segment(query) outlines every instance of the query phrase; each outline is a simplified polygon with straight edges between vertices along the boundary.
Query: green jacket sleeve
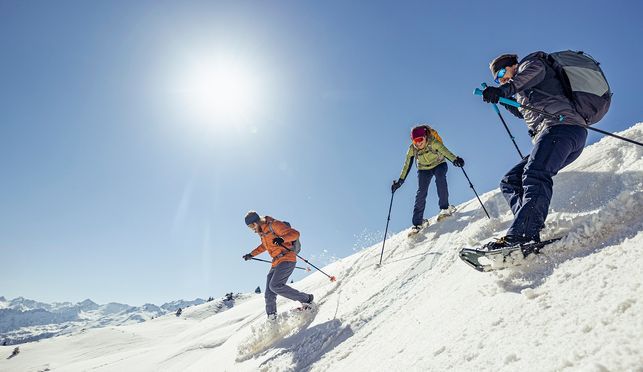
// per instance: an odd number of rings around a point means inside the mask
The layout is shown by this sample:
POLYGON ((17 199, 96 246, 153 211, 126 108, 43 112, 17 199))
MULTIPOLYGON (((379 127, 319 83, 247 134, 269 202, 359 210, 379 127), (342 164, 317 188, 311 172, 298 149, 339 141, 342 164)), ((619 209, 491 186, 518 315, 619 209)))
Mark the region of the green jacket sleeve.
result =
POLYGON ((415 153, 413 149, 412 145, 411 145, 408 150, 406 156, 405 162, 401 173, 399 178, 403 180, 405 180, 412 166, 412 165, 414 158, 415 153))
POLYGON ((456 155, 455 155, 446 148, 440 141, 435 140, 431 143, 431 147, 435 150, 441 154, 446 158, 452 162, 456 159, 456 155))

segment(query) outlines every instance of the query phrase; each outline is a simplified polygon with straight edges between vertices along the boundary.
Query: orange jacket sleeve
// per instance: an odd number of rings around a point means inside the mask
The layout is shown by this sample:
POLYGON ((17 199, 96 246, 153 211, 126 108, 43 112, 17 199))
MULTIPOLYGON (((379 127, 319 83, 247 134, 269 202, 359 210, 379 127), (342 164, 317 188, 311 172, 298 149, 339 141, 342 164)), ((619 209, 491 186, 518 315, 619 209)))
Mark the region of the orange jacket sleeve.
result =
POLYGON ((266 249, 263 245, 264 244, 261 244, 250 253, 253 257, 258 255, 267 250, 266 249))
POLYGON ((280 237, 286 242, 291 242, 298 239, 300 235, 298 231, 288 226, 284 223, 280 221, 275 220, 272 225, 275 234, 280 237))

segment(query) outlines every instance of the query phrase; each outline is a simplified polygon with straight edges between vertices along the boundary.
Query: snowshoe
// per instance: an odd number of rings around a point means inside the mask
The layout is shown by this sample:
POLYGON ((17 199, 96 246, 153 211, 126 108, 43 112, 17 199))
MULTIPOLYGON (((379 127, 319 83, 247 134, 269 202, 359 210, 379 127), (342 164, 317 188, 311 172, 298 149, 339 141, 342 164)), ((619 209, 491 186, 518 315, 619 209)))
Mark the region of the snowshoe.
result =
POLYGON ((305 302, 301 302, 301 306, 297 308, 301 310, 307 310, 312 309, 312 308, 317 305, 313 302, 314 300, 314 296, 313 294, 309 294, 308 300, 305 302))
POLYGON ((408 234, 408 237, 411 237, 417 235, 421 230, 429 225, 429 220, 425 219, 424 219, 421 225, 414 225, 411 229, 408 234))
MULTIPOLYGON (((537 242, 528 242, 523 244, 509 245, 494 250, 484 249, 464 248, 460 251, 459 256, 464 262, 478 271, 485 272, 497 270, 511 266, 517 266, 524 258, 533 253, 538 254, 542 248, 563 238, 561 237, 537 242), (481 258, 489 263, 480 262, 481 258)), ((487 249, 492 244, 499 244, 495 242, 486 245, 487 249)))
POLYGON ((455 206, 451 205, 448 205, 450 206, 446 209, 442 209, 438 215, 437 220, 437 222, 440 222, 445 219, 453 215, 453 213, 457 210, 455 206))

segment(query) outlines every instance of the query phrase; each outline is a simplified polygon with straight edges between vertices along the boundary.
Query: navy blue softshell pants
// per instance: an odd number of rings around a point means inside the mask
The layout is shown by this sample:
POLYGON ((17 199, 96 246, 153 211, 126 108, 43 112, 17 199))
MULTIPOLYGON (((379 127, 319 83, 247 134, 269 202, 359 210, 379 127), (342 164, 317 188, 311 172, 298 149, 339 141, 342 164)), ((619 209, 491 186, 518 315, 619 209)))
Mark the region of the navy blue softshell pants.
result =
POLYGON ((524 236, 528 238, 539 239, 539 233, 545 222, 552 196, 553 178, 560 170, 578 158, 584 149, 588 129, 574 125, 563 124, 545 128, 538 138, 530 155, 526 157, 509 171, 501 180, 500 188, 514 215, 514 220, 506 235, 524 236))
POLYGON ((446 177, 448 168, 446 162, 444 162, 433 168, 428 170, 418 170, 418 187, 413 214, 412 222, 414 225, 418 225, 422 224, 428 190, 430 182, 434 175, 439 201, 439 205, 440 209, 447 209, 449 205, 448 196, 448 189, 446 177))

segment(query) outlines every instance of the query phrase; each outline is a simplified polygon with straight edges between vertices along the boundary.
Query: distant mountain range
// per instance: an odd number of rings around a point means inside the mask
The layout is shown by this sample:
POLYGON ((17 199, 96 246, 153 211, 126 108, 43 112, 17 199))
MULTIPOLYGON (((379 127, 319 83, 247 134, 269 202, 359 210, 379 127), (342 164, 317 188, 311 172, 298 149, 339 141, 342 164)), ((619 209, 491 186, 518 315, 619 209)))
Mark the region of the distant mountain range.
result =
POLYGON ((66 302, 48 304, 20 297, 10 300, 0 295, 0 345, 4 344, 9 345, 18 344, 75 332, 83 329, 139 323, 170 313, 174 313, 180 308, 203 304, 206 300, 198 298, 191 301, 178 300, 160 305, 148 304, 138 307, 117 303, 111 303, 100 305, 88 299, 75 304, 66 302))

